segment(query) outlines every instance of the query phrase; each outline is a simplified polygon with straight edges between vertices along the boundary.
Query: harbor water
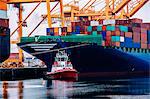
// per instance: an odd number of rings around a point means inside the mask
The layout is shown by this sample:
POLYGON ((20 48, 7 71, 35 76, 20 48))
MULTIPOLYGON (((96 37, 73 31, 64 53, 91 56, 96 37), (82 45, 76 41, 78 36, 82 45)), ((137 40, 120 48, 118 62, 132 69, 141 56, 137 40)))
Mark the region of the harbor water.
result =
POLYGON ((80 79, 76 81, 71 81, 53 80, 33 79, 28 80, 12 81, 0 81, 0 99, 82 99, 94 99, 92 98, 101 99, 150 99, 150 78, 144 78, 124 79, 101 79, 97 78, 95 79, 80 79))

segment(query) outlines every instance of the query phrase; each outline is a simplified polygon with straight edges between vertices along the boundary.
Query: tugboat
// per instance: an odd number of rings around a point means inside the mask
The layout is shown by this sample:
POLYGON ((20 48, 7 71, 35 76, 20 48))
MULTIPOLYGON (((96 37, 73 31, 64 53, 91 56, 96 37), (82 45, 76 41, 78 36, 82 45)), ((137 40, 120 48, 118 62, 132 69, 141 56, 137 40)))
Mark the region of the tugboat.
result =
POLYGON ((64 52, 66 51, 58 51, 58 53, 56 53, 56 55, 54 63, 52 66, 51 72, 47 72, 46 77, 46 78, 51 79, 67 80, 72 80, 72 79, 76 80, 78 77, 78 73, 76 69, 74 69, 72 64, 69 60, 67 53, 64 52))

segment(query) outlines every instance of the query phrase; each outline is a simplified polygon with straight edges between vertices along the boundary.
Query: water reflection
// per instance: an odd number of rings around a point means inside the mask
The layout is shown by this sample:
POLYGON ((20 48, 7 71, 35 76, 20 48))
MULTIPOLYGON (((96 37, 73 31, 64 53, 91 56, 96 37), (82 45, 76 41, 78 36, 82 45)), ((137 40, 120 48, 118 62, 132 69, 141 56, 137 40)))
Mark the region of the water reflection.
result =
POLYGON ((74 89, 73 88, 73 86, 74 82, 72 81, 68 81, 54 80, 50 81, 52 80, 48 80, 47 82, 46 80, 47 92, 47 98, 63 99, 68 99, 69 96, 72 96, 71 92, 72 94, 71 90, 69 92, 69 89, 74 89))
POLYGON ((139 79, 114 79, 108 80, 104 79, 90 80, 67 81, 55 80, 45 80, 41 79, 17 81, 6 81, 0 82, 0 99, 2 98, 3 99, 71 99, 69 98, 78 99, 82 98, 85 99, 91 99, 95 98, 102 99, 120 99, 120 97, 121 95, 121 99, 132 99, 134 94, 134 96, 139 96, 140 94, 140 98, 133 98, 136 99, 149 99, 150 95, 150 78, 141 78, 139 79))
POLYGON ((18 91, 18 98, 16 99, 23 99, 23 81, 19 81, 17 85, 17 86, 14 84, 8 83, 7 81, 3 81, 2 85, 2 89, 3 95, 2 94, 3 98, 4 99, 8 99, 9 97, 8 98, 9 95, 8 90, 12 88, 15 88, 16 89, 17 87, 18 91))

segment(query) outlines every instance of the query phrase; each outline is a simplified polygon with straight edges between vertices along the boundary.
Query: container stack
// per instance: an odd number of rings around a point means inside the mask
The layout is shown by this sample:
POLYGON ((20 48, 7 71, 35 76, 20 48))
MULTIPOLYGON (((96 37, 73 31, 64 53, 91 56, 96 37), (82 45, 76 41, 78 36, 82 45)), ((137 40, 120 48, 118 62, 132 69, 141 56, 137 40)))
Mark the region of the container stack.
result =
POLYGON ((60 34, 64 36, 67 35, 74 35, 83 34, 96 36, 101 35, 102 37, 102 46, 112 46, 126 48, 136 48, 141 49, 139 48, 145 49, 150 48, 150 23, 142 23, 142 21, 141 19, 133 18, 135 19, 123 20, 114 20, 112 19, 108 20, 90 21, 87 20, 74 22, 71 23, 71 33, 69 28, 69 32, 68 33, 68 28, 66 27, 61 28, 61 31, 57 31, 60 29, 56 28, 48 28, 47 31, 48 34, 46 35, 60 35, 60 34))
POLYGON ((10 53, 10 36, 9 21, 7 15, 7 4, 1 1, 0 2, 0 62, 2 62, 8 58, 10 53))
POLYGON ((52 36, 56 36, 63 35, 63 36, 67 35, 67 27, 55 27, 51 28, 47 28, 46 30, 46 34, 52 36))

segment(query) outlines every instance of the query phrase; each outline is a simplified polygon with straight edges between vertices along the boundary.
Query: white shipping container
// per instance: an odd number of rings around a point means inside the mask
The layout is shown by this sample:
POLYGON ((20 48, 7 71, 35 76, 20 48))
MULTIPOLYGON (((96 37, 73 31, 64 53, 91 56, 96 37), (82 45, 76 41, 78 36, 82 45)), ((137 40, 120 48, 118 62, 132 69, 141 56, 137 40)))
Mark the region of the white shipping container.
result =
POLYGON ((7 11, 3 10, 0 10, 0 18, 3 19, 8 19, 7 15, 7 11))
POLYGON ((60 26, 59 28, 59 35, 63 34, 62 33, 62 30, 60 26))
POLYGON ((99 25, 99 21, 90 21, 90 26, 98 26, 99 25))
POLYGON ((124 37, 121 36, 120 38, 120 42, 124 42, 124 37))
POLYGON ((115 20, 111 19, 109 20, 103 20, 103 25, 115 24, 116 23, 115 20))
POLYGON ((63 10, 66 11, 71 11, 71 7, 64 7, 63 10))

